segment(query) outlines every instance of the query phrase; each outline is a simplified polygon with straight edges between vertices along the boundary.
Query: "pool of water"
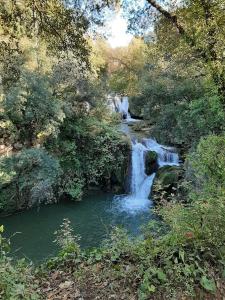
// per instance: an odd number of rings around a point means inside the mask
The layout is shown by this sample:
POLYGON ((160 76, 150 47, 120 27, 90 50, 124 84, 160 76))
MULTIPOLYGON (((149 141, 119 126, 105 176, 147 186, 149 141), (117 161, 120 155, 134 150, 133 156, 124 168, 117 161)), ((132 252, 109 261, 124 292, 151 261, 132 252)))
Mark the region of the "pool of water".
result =
POLYGON ((84 197, 83 201, 77 202, 66 201, 56 204, 43 206, 38 209, 36 208, 7 217, 0 218, 0 224, 4 224, 6 237, 11 237, 11 244, 12 254, 16 257, 25 257, 35 262, 39 262, 53 255, 57 252, 57 246, 53 241, 55 238, 54 233, 62 223, 64 218, 68 218, 70 220, 75 233, 80 235, 81 239, 80 243, 83 248, 99 246, 104 238, 105 239, 110 232, 113 226, 121 226, 128 230, 129 233, 136 236, 141 235, 140 226, 146 224, 149 220, 153 218, 150 209, 132 212, 121 209, 122 204, 126 197, 115 197, 111 194, 107 194, 99 192, 95 192, 90 195, 84 197))

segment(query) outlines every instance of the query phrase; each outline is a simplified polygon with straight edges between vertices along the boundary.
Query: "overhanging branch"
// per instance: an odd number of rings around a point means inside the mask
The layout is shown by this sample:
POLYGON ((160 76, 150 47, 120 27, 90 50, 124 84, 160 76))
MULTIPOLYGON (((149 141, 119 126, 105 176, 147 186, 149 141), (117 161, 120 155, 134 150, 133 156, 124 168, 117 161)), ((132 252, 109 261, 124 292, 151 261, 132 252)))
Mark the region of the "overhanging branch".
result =
POLYGON ((167 19, 176 27, 179 33, 183 35, 187 33, 185 31, 181 24, 179 24, 177 17, 177 16, 164 9, 163 7, 154 0, 147 0, 147 2, 151 5, 167 19))

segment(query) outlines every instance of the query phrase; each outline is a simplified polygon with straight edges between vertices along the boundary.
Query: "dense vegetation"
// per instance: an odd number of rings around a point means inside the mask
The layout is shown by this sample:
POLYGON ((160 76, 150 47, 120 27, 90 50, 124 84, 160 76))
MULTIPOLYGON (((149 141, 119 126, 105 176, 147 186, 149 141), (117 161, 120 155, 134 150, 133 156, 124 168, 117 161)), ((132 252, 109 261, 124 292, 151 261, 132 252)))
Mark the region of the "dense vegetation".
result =
POLYGON ((2 211, 28 208, 35 204, 55 202, 62 197, 80 199, 84 191, 94 185, 112 188, 111 177, 116 177, 117 184, 121 189, 126 172, 129 144, 115 129, 116 119, 108 114, 105 102, 105 94, 109 91, 130 96, 132 114, 143 119, 135 130, 141 130, 142 125, 161 142, 177 146, 183 158, 182 175, 170 196, 160 189, 160 204, 155 209, 159 221, 152 222, 143 229, 144 239, 131 238, 123 230, 116 228, 100 248, 89 250, 80 250, 78 237, 74 236, 69 221, 65 220, 57 235, 56 241, 61 248, 59 255, 37 268, 28 266, 25 261, 13 261, 8 254, 8 242, 2 237, 3 227, 0 227, 0 288, 0 296, 4 299, 60 299, 160 299, 223 299, 225 292, 224 284, 225 270, 225 121, 225 61, 224 57, 225 37, 224 0, 210 0, 170 1, 156 1, 146 0, 142 8, 137 1, 123 1, 124 11, 128 15, 131 29, 143 35, 135 38, 127 48, 112 49, 99 37, 95 42, 87 37, 88 24, 96 21, 107 3, 113 5, 113 1, 105 1, 94 7, 95 0, 85 7, 75 0, 74 8, 66 6, 63 1, 25 1, 15 1, 11 4, 1 1, 0 15, 1 53, 0 139, 3 150, 11 151, 10 155, 2 156, 0 162, 0 207, 2 211), (154 31, 150 33, 145 27, 154 19, 154 31))
POLYGON ((124 169, 129 152, 129 144, 115 130, 114 121, 109 115, 104 98, 108 88, 102 79, 105 62, 97 52, 94 45, 85 35, 87 31, 87 20, 79 7, 69 9, 60 1, 52 1, 44 3, 28 1, 16 2, 12 4, 2 1, 0 14, 1 22, 1 81, 0 140, 2 153, 11 155, 2 155, 0 162, 0 211, 12 211, 27 208, 37 204, 54 202, 65 196, 75 200, 80 199, 84 191, 92 185, 103 187, 112 188, 111 180, 113 176, 118 189, 123 190, 124 169))

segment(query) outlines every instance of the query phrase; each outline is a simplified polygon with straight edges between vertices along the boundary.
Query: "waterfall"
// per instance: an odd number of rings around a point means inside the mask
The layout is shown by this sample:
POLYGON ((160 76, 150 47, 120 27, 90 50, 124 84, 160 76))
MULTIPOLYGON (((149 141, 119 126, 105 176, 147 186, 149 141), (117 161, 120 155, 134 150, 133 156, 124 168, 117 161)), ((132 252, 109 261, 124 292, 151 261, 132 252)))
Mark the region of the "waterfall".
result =
POLYGON ((132 141, 131 166, 130 190, 130 194, 125 196, 118 196, 116 200, 119 200, 119 209, 133 214, 147 210, 152 206, 152 202, 149 197, 155 176, 155 173, 149 176, 145 172, 145 156, 148 151, 155 151, 158 155, 158 164, 160 168, 166 165, 179 165, 179 158, 174 148, 165 146, 158 144, 155 140, 151 139, 144 139, 140 142, 132 141))
POLYGON ((119 112, 121 113, 122 117, 122 118, 127 120, 131 119, 131 118, 130 114, 128 110, 129 110, 129 104, 128 97, 122 97, 119 107, 119 112))
POLYGON ((132 119, 129 113, 129 102, 128 97, 123 97, 115 96, 113 97, 109 96, 108 104, 111 108, 113 112, 119 112, 124 120, 123 124, 122 131, 129 135, 132 141, 131 165, 130 178, 130 186, 128 195, 121 195, 115 197, 117 204, 117 208, 121 211, 127 212, 134 214, 147 210, 152 206, 152 202, 149 197, 155 176, 155 173, 149 176, 145 173, 145 156, 148 151, 155 151, 157 154, 157 160, 159 168, 167 165, 172 166, 179 166, 179 157, 174 148, 158 144, 154 139, 149 138, 145 138, 138 142, 136 136, 129 127, 127 123, 130 121, 139 121, 135 119, 132 119))
POLYGON ((109 109, 113 112, 117 112, 121 114, 122 119, 123 119, 129 122, 132 121, 138 121, 134 119, 132 119, 130 114, 129 111, 129 101, 127 96, 125 96, 121 97, 117 95, 113 97, 112 96, 108 96, 108 105, 109 109))
POLYGON ((149 139, 145 138, 147 139, 143 139, 143 143, 147 149, 147 150, 154 151, 158 154, 158 163, 159 167, 166 166, 164 165, 169 165, 174 166, 172 165, 178 166, 179 164, 179 157, 174 148, 158 144, 154 139, 149 139))
POLYGON ((130 185, 131 194, 136 197, 140 197, 140 196, 144 198, 148 197, 149 189, 146 190, 145 178, 146 179, 148 178, 147 177, 145 173, 145 158, 144 160, 145 155, 145 151, 146 149, 141 143, 133 142, 132 149, 132 162, 131 183, 131 187, 130 185))
POLYGON ((119 201, 119 210, 128 212, 132 214, 136 214, 137 212, 141 212, 145 210, 148 210, 152 203, 148 198, 150 193, 153 182, 155 175, 147 176, 145 172, 145 153, 147 149, 143 144, 133 140, 132 145, 131 173, 130 188, 130 194, 126 196, 118 196, 117 198, 119 201))

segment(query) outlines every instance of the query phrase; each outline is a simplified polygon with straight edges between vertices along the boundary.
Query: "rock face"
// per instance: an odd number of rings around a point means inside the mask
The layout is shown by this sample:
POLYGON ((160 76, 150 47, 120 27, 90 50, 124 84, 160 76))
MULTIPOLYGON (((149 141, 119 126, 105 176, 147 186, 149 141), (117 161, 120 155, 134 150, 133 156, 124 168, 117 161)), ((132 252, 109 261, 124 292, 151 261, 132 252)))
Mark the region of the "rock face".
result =
POLYGON ((131 156, 131 149, 132 147, 130 138, 125 135, 122 138, 120 151, 123 153, 123 157, 124 157, 122 164, 121 162, 121 167, 116 170, 111 176, 110 180, 111 190, 116 193, 122 193, 126 192, 129 182, 127 181, 129 177, 129 171, 131 156))
POLYGON ((165 166, 157 170, 155 179, 153 184, 152 191, 152 197, 153 201, 157 204, 159 204, 164 201, 168 201, 172 200, 173 197, 177 190, 177 186, 179 181, 182 177, 182 170, 180 167, 176 166, 165 166))
MULTIPOLYGON (((129 184, 128 180, 129 178, 129 173, 131 154, 131 142, 130 138, 125 135, 121 137, 120 145, 119 147, 119 151, 122 156, 117 155, 120 157, 120 162, 117 167, 116 169, 109 174, 109 176, 102 177, 100 185, 101 189, 107 192, 112 192, 120 194, 125 193, 129 184)), ((93 189, 92 186, 91 189, 93 189)))
POLYGON ((148 176, 156 172, 158 168, 157 155, 158 154, 154 151, 150 151, 146 153, 145 160, 145 171, 148 176))
POLYGON ((137 105, 138 99, 138 97, 130 97, 129 100, 129 105, 130 103, 129 110, 132 118, 139 119, 143 119, 143 114, 142 107, 141 105, 137 105))

